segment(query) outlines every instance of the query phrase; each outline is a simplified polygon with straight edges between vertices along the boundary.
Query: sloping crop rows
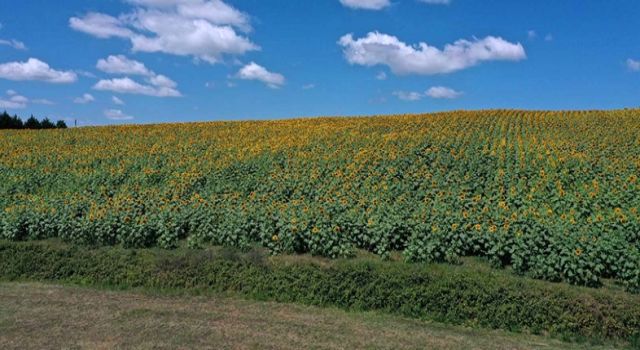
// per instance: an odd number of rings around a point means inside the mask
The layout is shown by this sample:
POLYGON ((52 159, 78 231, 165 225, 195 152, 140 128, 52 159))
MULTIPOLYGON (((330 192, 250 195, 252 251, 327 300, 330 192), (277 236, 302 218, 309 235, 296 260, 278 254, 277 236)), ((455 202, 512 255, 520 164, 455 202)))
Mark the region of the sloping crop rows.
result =
POLYGON ((210 244, 244 247, 258 242, 275 253, 309 253, 330 257, 349 257, 359 248, 384 256, 399 250, 409 262, 456 261, 462 256, 485 256, 498 267, 512 266, 516 272, 542 279, 598 287, 604 277, 613 279, 635 292, 640 288, 640 111, 531 112, 510 110, 496 110, 366 118, 327 118, 256 122, 227 122, 86 128, 54 131, 1 131, 0 138, 0 237, 12 240, 35 240, 56 237, 79 244, 171 248, 184 238, 192 248, 210 244))

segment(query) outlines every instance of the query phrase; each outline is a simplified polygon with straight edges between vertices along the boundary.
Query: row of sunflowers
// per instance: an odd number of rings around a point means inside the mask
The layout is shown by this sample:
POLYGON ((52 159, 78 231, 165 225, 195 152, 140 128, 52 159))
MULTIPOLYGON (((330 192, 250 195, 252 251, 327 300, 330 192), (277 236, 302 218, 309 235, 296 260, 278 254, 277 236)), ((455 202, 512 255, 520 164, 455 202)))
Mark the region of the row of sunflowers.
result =
POLYGON ((484 256, 497 267, 510 266, 517 272, 537 278, 595 287, 610 278, 636 292, 640 287, 640 110, 541 112, 493 110, 476 112, 460 111, 422 115, 405 115, 362 118, 325 118, 288 120, 95 127, 52 131, 0 131, 0 238, 12 240, 34 240, 56 238, 83 245, 113 245, 172 248, 185 239, 194 248, 212 244, 242 247, 260 244, 274 253, 309 253, 333 258, 353 256, 357 249, 364 249, 385 257, 397 250, 410 262, 455 262, 464 256, 484 256))

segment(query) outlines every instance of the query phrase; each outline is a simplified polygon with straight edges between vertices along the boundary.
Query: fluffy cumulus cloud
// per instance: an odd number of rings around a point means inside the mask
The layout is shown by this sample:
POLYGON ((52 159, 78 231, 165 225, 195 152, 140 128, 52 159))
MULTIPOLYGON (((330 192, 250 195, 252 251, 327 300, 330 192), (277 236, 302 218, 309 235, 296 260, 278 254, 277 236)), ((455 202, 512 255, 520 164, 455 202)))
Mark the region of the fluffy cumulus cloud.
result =
POLYGON ((133 51, 144 52, 159 52, 183 56, 191 56, 210 63, 220 62, 226 55, 241 55, 249 51, 257 50, 260 48, 240 32, 250 32, 249 16, 220 0, 128 0, 134 7, 133 11, 116 17, 99 13, 89 13, 81 17, 72 17, 69 21, 71 28, 101 38, 119 37, 130 40, 133 51))
POLYGON ((345 35, 339 40, 338 44, 343 47, 344 56, 349 63, 366 66, 387 65, 395 74, 402 75, 415 74, 428 75, 449 73, 465 69, 486 61, 519 61, 526 58, 525 50, 520 43, 511 43, 499 37, 489 36, 482 39, 467 40, 461 39, 440 49, 423 42, 415 45, 409 45, 401 41, 397 37, 377 32, 370 32, 364 38, 354 39, 352 34, 345 35))
POLYGON ((460 97, 463 93, 453 89, 441 86, 435 86, 428 89, 425 93, 426 96, 437 99, 454 99, 460 97))
POLYGON ((154 86, 162 88, 170 88, 172 89, 177 87, 177 85, 174 81, 163 75, 153 75, 149 80, 150 84, 154 86))
POLYGON ((79 104, 85 104, 96 101, 95 100, 95 98, 90 94, 86 93, 79 97, 78 97, 74 99, 74 103, 79 104))
POLYGON ((72 29, 79 31, 104 39, 113 37, 130 38, 134 33, 126 26, 124 17, 118 18, 105 14, 91 12, 82 17, 73 17, 69 20, 69 24, 72 29))
POLYGON ((254 62, 251 62, 240 69, 236 76, 240 79, 247 80, 255 80, 260 81, 264 83, 268 86, 272 88, 277 88, 281 86, 285 83, 285 77, 281 74, 270 72, 265 68, 259 65, 254 62))
POLYGON ((355 9, 378 10, 382 9, 391 5, 390 0, 340 0, 341 4, 347 7, 355 9))
POLYGON ((391 93, 398 98, 405 101, 417 101, 423 99, 424 97, 428 97, 436 99, 454 99, 460 97, 463 93, 450 88, 445 87, 441 86, 434 86, 425 91, 424 93, 418 92, 394 91, 396 92, 391 93))
POLYGON ((14 49, 21 50, 25 50, 27 49, 25 44, 23 42, 13 39, 10 40, 0 39, 0 45, 3 45, 13 47, 14 49))
POLYGON ((118 109, 109 109, 104 111, 103 112, 104 116, 111 120, 123 121, 124 120, 130 120, 134 119, 134 117, 130 115, 125 114, 125 113, 118 109))
POLYGON ((0 108, 9 109, 22 109, 26 107, 29 99, 25 97, 18 94, 12 90, 6 90, 6 97, 0 97, 0 108))
POLYGON ((97 82, 93 87, 93 89, 103 91, 108 91, 125 94, 136 94, 157 97, 180 97, 181 93, 175 89, 176 84, 168 78, 161 76, 163 78, 157 79, 150 79, 148 84, 142 84, 133 80, 129 77, 109 79, 104 79, 97 82))
POLYGON ((93 88, 97 90, 110 91, 119 93, 138 94, 159 97, 178 97, 182 95, 177 89, 177 83, 164 75, 158 74, 150 70, 141 62, 130 59, 123 55, 111 55, 104 59, 98 60, 96 67, 100 70, 110 74, 129 75, 140 75, 146 77, 146 84, 140 83, 126 76, 121 78, 107 79, 103 79, 97 82, 93 88))
POLYGON ((252 30, 249 21, 249 16, 220 0, 129 0, 130 3, 141 6, 147 7, 173 10, 185 18, 198 19, 205 19, 216 25, 230 25, 246 32, 252 30))
POLYGON ((629 58, 626 62, 627 68, 632 71, 636 71, 636 72, 640 71, 640 61, 629 58))
POLYGON ((77 81, 77 73, 70 71, 62 71, 53 69, 46 63, 34 58, 29 58, 26 62, 11 62, 0 64, 0 78, 17 81, 24 81, 29 80, 42 81, 52 83, 71 83, 77 81))
POLYGON ((22 109, 27 107, 30 103, 35 104, 39 104, 50 105, 54 103, 46 99, 37 99, 31 100, 28 98, 19 94, 13 90, 6 90, 6 97, 0 97, 0 108, 11 109, 22 109))
POLYGON ((127 74, 149 76, 154 75, 154 73, 148 69, 143 63, 133 60, 129 59, 123 55, 110 55, 105 59, 101 59, 97 61, 96 68, 104 72, 111 74, 127 74))

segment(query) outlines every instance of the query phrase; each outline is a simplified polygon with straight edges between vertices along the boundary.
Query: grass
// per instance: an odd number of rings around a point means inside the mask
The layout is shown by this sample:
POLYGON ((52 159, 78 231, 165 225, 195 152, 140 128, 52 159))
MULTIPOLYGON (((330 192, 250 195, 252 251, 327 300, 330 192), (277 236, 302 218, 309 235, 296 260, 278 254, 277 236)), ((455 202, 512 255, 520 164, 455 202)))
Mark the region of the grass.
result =
POLYGON ((54 240, 35 242, 0 242, 0 281, 60 283, 112 289, 149 291, 169 297, 220 296, 240 297, 260 302, 277 302, 339 308, 348 312, 370 311, 425 321, 441 322, 457 326, 492 329, 541 335, 590 344, 637 342, 640 328, 640 296, 628 294, 613 285, 599 289, 572 286, 561 283, 551 283, 514 275, 511 271, 494 269, 480 258, 463 258, 460 265, 434 264, 406 264, 393 255, 389 262, 363 252, 355 259, 332 260, 304 255, 266 256, 262 248, 243 252, 233 249, 216 247, 200 250, 125 249, 117 247, 79 247, 54 240))
POLYGON ((0 283, 0 349, 80 348, 102 349, 113 348, 204 348, 227 349, 493 349, 603 349, 612 347, 564 343, 560 341, 539 336, 467 328, 415 320, 373 312, 348 312, 332 308, 322 308, 281 303, 251 301, 219 296, 170 296, 138 291, 114 291, 35 283, 0 283))

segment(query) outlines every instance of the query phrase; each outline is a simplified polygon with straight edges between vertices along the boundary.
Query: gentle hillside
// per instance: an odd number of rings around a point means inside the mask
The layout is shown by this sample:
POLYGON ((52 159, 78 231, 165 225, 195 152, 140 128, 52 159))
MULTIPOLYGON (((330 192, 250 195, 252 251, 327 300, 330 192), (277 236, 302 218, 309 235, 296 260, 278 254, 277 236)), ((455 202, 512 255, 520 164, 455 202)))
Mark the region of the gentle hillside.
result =
POLYGON ((612 278, 632 290, 640 289, 640 184, 640 111, 533 112, 502 110, 365 118, 328 118, 257 122, 229 122, 86 128, 49 131, 0 131, 0 236, 12 240, 34 240, 55 237, 77 244, 174 247, 184 238, 193 247, 212 244, 244 247, 257 242, 277 253, 310 253, 331 257, 351 256, 355 249, 365 249, 384 256, 398 249, 408 261, 451 261, 465 255, 486 256, 498 266, 512 265, 515 271, 539 278, 597 287, 603 278, 612 278))

